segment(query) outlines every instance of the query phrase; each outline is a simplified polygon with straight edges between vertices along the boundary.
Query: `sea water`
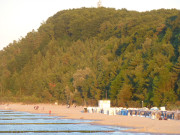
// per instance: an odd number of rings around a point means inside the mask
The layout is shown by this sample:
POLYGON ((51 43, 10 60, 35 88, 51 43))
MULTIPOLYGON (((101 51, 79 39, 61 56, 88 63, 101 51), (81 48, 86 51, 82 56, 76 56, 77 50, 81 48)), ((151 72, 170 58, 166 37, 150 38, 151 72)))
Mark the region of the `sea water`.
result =
POLYGON ((79 120, 65 119, 62 117, 44 114, 33 114, 25 112, 18 112, 10 111, 0 110, 0 134, 3 135, 77 135, 82 134, 89 135, 151 135, 148 133, 131 133, 125 132, 123 131, 128 129, 129 128, 125 128, 116 126, 108 126, 94 125, 89 122, 93 122, 89 120, 79 120))

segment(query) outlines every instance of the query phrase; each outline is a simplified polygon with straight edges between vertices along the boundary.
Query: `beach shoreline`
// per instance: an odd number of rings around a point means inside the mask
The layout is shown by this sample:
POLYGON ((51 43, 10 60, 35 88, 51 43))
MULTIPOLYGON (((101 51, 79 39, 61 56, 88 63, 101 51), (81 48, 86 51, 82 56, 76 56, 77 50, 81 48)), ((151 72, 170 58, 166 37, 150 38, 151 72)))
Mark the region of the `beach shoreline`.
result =
POLYGON ((80 106, 67 108, 68 107, 64 105, 46 104, 33 104, 13 103, 4 104, 0 104, 0 110, 9 110, 26 112, 35 113, 41 113, 45 114, 52 115, 60 116, 67 119, 79 119, 92 120, 94 121, 90 124, 115 126, 126 127, 131 128, 123 131, 127 132, 140 132, 145 133, 166 134, 180 134, 180 120, 153 120, 149 118, 133 116, 112 115, 108 115, 97 113, 83 113, 84 107, 80 106), (35 106, 37 107, 38 105, 38 110, 35 106))

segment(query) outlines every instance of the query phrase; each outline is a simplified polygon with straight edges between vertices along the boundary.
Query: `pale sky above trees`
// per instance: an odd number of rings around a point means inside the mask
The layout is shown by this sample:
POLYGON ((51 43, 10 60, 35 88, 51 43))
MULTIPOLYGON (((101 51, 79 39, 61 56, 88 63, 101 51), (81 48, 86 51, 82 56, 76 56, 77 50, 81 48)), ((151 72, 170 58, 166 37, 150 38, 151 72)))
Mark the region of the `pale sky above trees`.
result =
MULTIPOLYGON (((98 0, 0 0, 0 50, 1 50, 10 43, 14 40, 19 41, 17 40, 22 38, 20 37, 25 37, 27 33, 33 30, 37 30, 43 21, 46 21, 49 17, 53 15, 59 11, 66 9, 69 9, 85 7, 97 7, 97 4, 98 0)), ((174 8, 179 9, 180 9, 180 0, 101 0, 104 7, 112 7, 118 9, 126 8, 127 10, 146 11, 163 8, 168 9, 174 8)))

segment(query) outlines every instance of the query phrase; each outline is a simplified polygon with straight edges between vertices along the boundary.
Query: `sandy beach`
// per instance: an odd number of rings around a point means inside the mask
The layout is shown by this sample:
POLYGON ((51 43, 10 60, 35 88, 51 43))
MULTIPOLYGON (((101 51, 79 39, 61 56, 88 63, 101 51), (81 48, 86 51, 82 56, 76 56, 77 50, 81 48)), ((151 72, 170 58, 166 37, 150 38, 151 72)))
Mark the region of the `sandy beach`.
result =
POLYGON ((134 116, 136 117, 131 116, 113 115, 115 116, 102 114, 92 113, 83 113, 84 107, 80 106, 67 108, 67 107, 62 105, 42 104, 30 104, 12 103, 10 104, 0 104, 0 109, 3 110, 10 110, 27 112, 36 113, 47 113, 49 116, 49 112, 51 112, 51 115, 62 116, 66 118, 73 119, 78 119, 97 120, 92 122, 92 124, 109 125, 119 126, 126 127, 131 127, 133 128, 126 131, 131 132, 143 132, 156 133, 175 134, 180 134, 180 120, 153 120, 149 118, 140 117, 134 116), (34 108, 34 106, 39 106, 39 107, 36 111, 34 108))

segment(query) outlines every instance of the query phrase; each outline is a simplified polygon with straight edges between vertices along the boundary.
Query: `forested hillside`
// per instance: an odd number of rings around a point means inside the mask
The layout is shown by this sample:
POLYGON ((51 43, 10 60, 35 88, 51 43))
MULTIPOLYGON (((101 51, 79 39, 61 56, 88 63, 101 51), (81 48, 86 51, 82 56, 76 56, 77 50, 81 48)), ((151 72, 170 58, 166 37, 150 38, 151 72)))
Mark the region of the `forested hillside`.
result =
POLYGON ((176 107, 180 106, 180 27, 180 11, 175 9, 167 10, 165 9, 155 10, 148 12, 127 11, 126 9, 118 10, 107 8, 81 8, 61 11, 51 17, 39 27, 38 31, 34 31, 30 32, 23 38, 10 44, 0 52, 0 101, 27 102, 53 102, 58 101, 63 104, 67 103, 71 104, 75 103, 81 105, 95 105, 99 99, 110 99, 113 106, 140 107, 143 100, 145 106, 159 106, 176 107))

